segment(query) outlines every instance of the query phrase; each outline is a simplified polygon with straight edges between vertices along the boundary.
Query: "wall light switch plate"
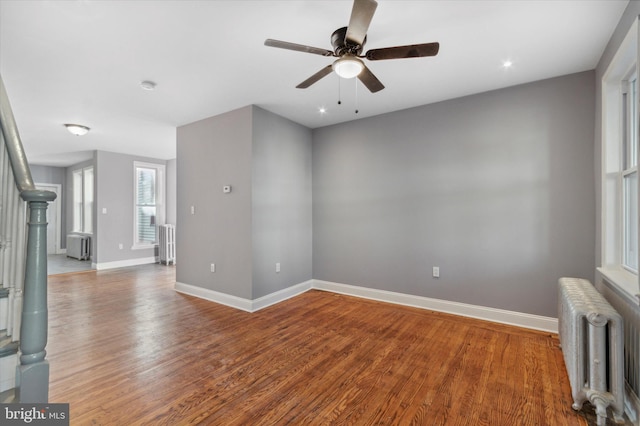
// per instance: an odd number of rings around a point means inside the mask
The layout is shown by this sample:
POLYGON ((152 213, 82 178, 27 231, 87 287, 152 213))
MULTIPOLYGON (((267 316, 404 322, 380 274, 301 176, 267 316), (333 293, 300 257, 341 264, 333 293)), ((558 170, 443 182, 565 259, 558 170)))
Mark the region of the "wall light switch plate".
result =
POLYGON ((224 186, 223 187, 223 193, 230 193, 231 191, 231 187, 230 185, 226 185, 224 186))

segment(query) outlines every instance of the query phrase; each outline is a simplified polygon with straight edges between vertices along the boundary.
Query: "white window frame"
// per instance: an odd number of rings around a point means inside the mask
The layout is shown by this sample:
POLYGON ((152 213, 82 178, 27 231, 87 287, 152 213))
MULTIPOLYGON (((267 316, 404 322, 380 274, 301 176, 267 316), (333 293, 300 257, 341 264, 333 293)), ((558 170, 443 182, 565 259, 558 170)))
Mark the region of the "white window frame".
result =
POLYGON ((149 249, 157 246, 158 242, 140 242, 138 239, 138 214, 137 210, 138 206, 138 185, 137 172, 139 168, 152 169, 156 171, 155 193, 156 204, 155 202, 156 214, 156 237, 158 226, 165 223, 166 211, 165 195, 166 181, 166 167, 162 164, 134 161, 133 166, 133 244, 132 249, 149 249))
POLYGON ((95 179, 94 166, 89 166, 73 170, 72 175, 72 232, 89 235, 93 235, 93 206, 95 203, 95 194, 94 187, 95 179), (76 174, 80 175, 79 202, 76 196, 78 188, 76 186, 76 174), (93 203, 89 209, 87 205, 86 195, 88 190, 91 192, 91 203, 93 203), (92 172, 92 182, 87 186, 86 177, 88 171, 92 172), (79 209, 75 209, 78 203, 79 203, 79 209))
POLYGON ((621 181, 622 201, 623 205, 621 210, 622 246, 621 267, 637 275, 638 271, 638 201, 637 179, 638 175, 638 104, 637 81, 637 71, 635 64, 621 83, 622 107, 621 115, 622 123, 622 149, 621 181), (627 193, 627 185, 635 175, 635 191, 627 193))
POLYGON ((632 153, 627 150, 629 146, 627 137, 632 135, 630 123, 638 127, 638 98, 633 105, 625 104, 624 99, 631 100, 628 94, 628 81, 637 75, 638 59, 638 21, 636 19, 602 78, 602 142, 601 151, 602 159, 601 168, 602 172, 601 225, 601 256, 602 262, 598 270, 607 280, 634 298, 640 291, 637 266, 640 261, 640 254, 635 246, 635 265, 629 265, 626 257, 629 247, 625 235, 629 221, 634 221, 633 226, 638 230, 638 202, 640 194, 635 192, 635 204, 631 210, 627 208, 624 189, 625 177, 638 173, 638 152, 632 153), (634 218, 625 217, 625 211, 635 212, 634 218), (627 115, 634 115, 630 119, 627 115))

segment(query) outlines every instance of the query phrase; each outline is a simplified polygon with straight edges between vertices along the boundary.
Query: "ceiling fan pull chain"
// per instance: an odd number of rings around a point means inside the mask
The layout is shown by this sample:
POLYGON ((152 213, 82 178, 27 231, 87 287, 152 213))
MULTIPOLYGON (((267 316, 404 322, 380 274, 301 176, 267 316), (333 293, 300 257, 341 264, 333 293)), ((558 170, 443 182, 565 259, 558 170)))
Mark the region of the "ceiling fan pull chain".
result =
POLYGON ((354 79, 355 85, 355 104, 356 108, 355 110, 355 114, 358 114, 359 110, 358 109, 358 83, 357 79, 354 79))
POLYGON ((341 80, 343 79, 339 78, 338 79, 338 105, 341 105, 341 80))

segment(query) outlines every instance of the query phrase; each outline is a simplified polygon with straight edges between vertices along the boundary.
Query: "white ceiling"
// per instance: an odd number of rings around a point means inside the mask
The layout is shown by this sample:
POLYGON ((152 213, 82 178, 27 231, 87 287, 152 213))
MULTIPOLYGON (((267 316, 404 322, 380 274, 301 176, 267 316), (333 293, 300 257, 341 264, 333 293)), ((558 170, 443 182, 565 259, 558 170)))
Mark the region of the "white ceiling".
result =
POLYGON ((367 62, 369 67, 387 88, 373 95, 355 80, 341 80, 332 73, 308 89, 295 89, 296 85, 332 62, 332 58, 263 46, 265 39, 272 38, 331 50, 330 33, 349 22, 352 0, 272 1, 14 1, 0 0, 0 69, 29 160, 35 164, 66 166, 85 159, 92 149, 169 159, 176 157, 176 127, 251 104, 259 106, 311 128, 323 126, 542 79, 594 69, 629 0, 585 0, 415 1, 381 0, 368 32, 367 49, 440 41, 440 53, 436 57, 367 62), (83 138, 70 135, 62 125, 69 122, 87 125, 93 130, 83 138), (157 81, 157 89, 151 92, 140 89, 141 80, 157 81), (501 65, 506 58, 514 62, 512 69, 504 69, 501 65), (324 115, 317 111, 322 105, 328 110, 324 115), (342 105, 337 104, 340 85, 342 105))

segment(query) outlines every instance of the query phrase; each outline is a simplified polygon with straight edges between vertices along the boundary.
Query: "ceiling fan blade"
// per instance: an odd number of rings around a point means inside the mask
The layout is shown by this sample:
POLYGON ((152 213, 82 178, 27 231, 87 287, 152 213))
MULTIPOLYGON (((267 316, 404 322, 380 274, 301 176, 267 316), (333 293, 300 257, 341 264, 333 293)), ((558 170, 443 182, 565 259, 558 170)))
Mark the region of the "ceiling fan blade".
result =
POLYGON ((374 14, 377 7, 377 2, 374 0, 354 0, 352 11, 345 38, 348 43, 362 46, 364 42, 368 29, 374 14))
POLYGON ((370 60, 380 60, 395 59, 419 57, 436 56, 439 50, 439 42, 434 42, 432 43, 428 43, 393 47, 377 49, 372 49, 366 52, 366 58, 370 60))
POLYGON ((306 80, 296 86, 296 88, 302 89, 307 88, 318 81, 332 72, 332 65, 328 65, 310 77, 306 80))
POLYGON ((361 72, 358 76, 358 79, 368 88, 370 92, 375 93, 385 88, 385 87, 369 69, 365 66, 361 72))
POLYGON ((292 43, 288 42, 271 39, 265 40, 264 45, 267 46, 285 49, 303 52, 321 55, 324 56, 334 56, 334 52, 330 51, 330 50, 292 43))

